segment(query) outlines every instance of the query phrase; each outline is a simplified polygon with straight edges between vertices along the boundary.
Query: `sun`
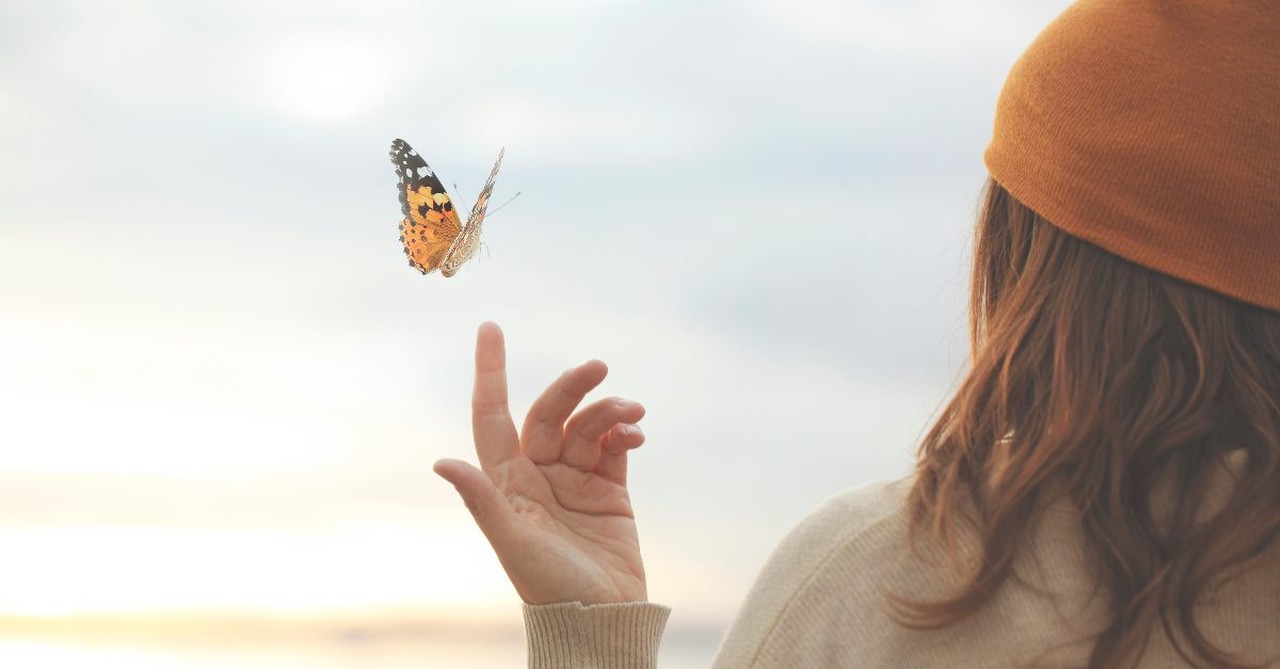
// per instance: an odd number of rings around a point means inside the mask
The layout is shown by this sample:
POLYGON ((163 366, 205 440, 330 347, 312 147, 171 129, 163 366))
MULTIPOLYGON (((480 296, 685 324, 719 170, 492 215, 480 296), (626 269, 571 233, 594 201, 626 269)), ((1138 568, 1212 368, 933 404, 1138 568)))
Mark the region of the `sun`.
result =
POLYGON ((349 122, 370 113, 389 98, 395 62, 385 46, 348 35, 316 32, 284 38, 261 54, 252 64, 258 76, 258 93, 267 105, 282 114, 305 122, 327 125, 349 122))

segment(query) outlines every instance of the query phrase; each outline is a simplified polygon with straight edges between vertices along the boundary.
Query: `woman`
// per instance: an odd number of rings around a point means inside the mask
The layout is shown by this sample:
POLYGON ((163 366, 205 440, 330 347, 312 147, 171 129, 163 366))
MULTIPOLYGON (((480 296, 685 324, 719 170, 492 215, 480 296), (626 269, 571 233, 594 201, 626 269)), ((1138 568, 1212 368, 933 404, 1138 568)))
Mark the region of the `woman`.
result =
MULTIPOLYGON (((915 473, 901 481, 869 485, 832 499, 795 528, 771 558, 718 652, 715 667, 1206 667, 1280 666, 1280 113, 1280 6, 1265 0, 1081 0, 1050 24, 1013 68, 998 105, 994 137, 984 156, 991 175, 976 229, 970 310, 972 355, 967 377, 921 445, 915 473)), ((644 571, 625 485, 627 451, 643 442, 638 404, 606 399, 572 413, 606 372, 599 361, 566 372, 535 403, 519 434, 507 412, 502 333, 486 323, 478 337, 474 429, 482 471, 455 460, 440 461, 435 470, 457 487, 524 601, 531 667, 652 667, 668 609, 646 602, 644 571)))

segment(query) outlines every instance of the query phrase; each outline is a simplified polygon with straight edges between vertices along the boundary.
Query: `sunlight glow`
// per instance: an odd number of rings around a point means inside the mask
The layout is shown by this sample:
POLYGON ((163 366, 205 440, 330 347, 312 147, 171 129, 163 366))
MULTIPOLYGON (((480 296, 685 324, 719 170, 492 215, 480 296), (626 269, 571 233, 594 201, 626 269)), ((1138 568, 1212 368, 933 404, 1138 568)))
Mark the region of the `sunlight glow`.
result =
POLYGON ((391 86, 396 62, 384 45, 344 35, 318 32, 285 38, 270 48, 260 59, 259 81, 260 93, 271 107, 286 115, 303 121, 326 125, 349 122, 370 112, 387 99, 391 86))
POLYGON ((475 528, 446 525, 442 527, 381 525, 370 522, 323 533, 200 530, 156 527, 82 526, 30 529, 0 528, 0 554, 4 554, 7 568, 0 573, 0 615, 31 616, 61 616, 191 611, 294 613, 424 605, 449 613, 461 609, 510 608, 513 594, 489 548, 475 528))
POLYGON ((7 665, 27 669, 57 669, 79 666, 92 666, 98 669, 166 669, 173 666, 172 658, 146 650, 136 649, 108 649, 70 645, 35 642, 0 641, 0 658, 4 659, 7 665))
POLYGON ((107 474, 169 474, 207 476, 239 471, 252 472, 294 465, 332 462, 338 460, 341 445, 339 439, 319 426, 277 415, 254 415, 214 406, 202 406, 161 397, 112 398, 71 393, 25 390, 0 384, 0 403, 14 411, 0 429, 5 442, 24 446, 5 453, 4 469, 11 472, 93 472, 107 474))

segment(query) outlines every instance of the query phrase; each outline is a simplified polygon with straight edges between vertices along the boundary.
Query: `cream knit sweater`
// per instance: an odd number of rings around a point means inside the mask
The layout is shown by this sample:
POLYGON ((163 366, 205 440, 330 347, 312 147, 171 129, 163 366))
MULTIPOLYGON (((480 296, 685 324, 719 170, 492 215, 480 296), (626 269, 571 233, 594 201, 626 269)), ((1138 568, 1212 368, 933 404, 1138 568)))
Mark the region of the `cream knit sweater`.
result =
MULTIPOLYGON (((1101 629, 1107 610, 1100 593, 1090 599, 1092 581, 1083 561, 1082 540, 1071 509, 1064 501, 1050 505, 1036 530, 1036 549, 1020 556, 1014 570, 1026 583, 1011 578, 984 609, 954 626, 934 631, 916 631, 897 626, 887 615, 876 590, 882 586, 906 596, 931 598, 946 593, 956 583, 938 575, 946 573, 907 554, 905 501, 910 479, 864 486, 831 499, 800 523, 778 547, 761 574, 716 654, 714 668, 890 667, 907 668, 1083 667, 1093 644, 1090 635, 1101 629)), ((585 607, 577 603, 524 607, 531 669, 653 668, 669 608, 641 602, 585 607)), ((1223 587, 1196 615, 1210 639, 1251 663, 1280 668, 1280 572, 1274 563, 1265 571, 1256 569, 1223 587)), ((1189 667, 1157 629, 1139 667, 1145 668, 1189 667)), ((924 558, 935 562, 943 553, 922 543, 924 558)))

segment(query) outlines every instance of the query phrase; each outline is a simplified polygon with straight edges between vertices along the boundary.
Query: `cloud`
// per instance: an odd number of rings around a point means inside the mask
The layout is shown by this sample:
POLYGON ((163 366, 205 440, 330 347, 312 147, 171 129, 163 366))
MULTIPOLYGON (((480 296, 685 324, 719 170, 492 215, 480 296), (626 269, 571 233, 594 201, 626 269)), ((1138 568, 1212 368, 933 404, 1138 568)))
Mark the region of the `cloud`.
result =
POLYGON ((999 0, 783 0, 758 0, 753 4, 761 17, 795 37, 817 46, 856 49, 890 54, 911 59, 934 58, 946 54, 1004 51, 1026 45, 1038 26, 1043 25, 1046 11, 1059 12, 1068 4, 1069 0, 1039 0, 1035 2, 1015 4, 999 0))
POLYGON ((710 121, 691 108, 672 105, 646 106, 633 99, 611 101, 593 100, 555 100, 531 97, 490 98, 477 104, 462 118, 461 129, 478 143, 483 140, 491 144, 502 142, 520 147, 524 160, 553 164, 587 155, 592 164, 621 164, 626 165, 673 162, 712 151, 724 138, 710 121))

